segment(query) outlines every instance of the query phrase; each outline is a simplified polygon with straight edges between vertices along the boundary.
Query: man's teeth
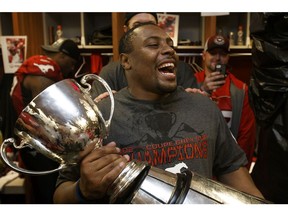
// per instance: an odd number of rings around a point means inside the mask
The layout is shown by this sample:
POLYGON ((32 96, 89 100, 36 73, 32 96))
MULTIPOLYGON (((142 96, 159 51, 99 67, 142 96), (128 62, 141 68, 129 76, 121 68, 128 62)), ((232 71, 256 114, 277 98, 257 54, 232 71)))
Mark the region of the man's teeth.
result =
POLYGON ((158 68, 161 69, 167 67, 174 67, 174 63, 166 63, 162 65, 158 68))

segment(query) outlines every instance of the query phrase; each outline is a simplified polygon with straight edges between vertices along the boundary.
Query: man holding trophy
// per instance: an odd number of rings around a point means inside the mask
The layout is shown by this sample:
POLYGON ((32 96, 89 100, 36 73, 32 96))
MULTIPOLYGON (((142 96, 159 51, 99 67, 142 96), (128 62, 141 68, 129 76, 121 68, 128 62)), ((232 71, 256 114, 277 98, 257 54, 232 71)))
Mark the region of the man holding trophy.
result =
MULTIPOLYGON (((128 87, 121 90, 115 94, 115 111, 113 115, 107 137, 103 142, 103 146, 96 148, 92 145, 87 145, 84 150, 80 152, 80 160, 77 165, 61 170, 57 183, 54 198, 54 203, 111 203, 111 195, 120 188, 115 187, 115 181, 126 181, 123 172, 129 173, 131 169, 127 171, 127 166, 133 167, 129 161, 140 161, 151 166, 177 173, 184 167, 207 178, 216 177, 218 181, 238 190, 252 195, 256 197, 263 198, 262 194, 255 186, 246 168, 247 158, 231 134, 221 113, 214 103, 207 97, 200 94, 187 93, 182 87, 177 87, 176 74, 176 68, 178 60, 171 38, 158 26, 150 23, 145 23, 130 29, 121 39, 119 47, 121 65, 125 70, 128 83, 128 87)), ((111 101, 103 98, 97 105, 105 118, 109 116, 109 108, 111 101)), ((134 185, 136 189, 139 185, 134 185)))

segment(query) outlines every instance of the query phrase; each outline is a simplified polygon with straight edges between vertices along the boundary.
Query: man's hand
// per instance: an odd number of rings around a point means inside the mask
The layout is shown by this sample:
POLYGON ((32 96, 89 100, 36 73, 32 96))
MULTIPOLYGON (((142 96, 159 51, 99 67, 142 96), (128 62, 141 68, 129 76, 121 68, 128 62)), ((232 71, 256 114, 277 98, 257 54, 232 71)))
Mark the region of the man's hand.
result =
POLYGON ((185 91, 189 93, 198 93, 204 95, 204 96, 208 96, 209 98, 209 94, 207 92, 200 90, 202 89, 192 88, 186 88, 185 91))
POLYGON ((129 159, 129 155, 120 156, 120 149, 116 147, 116 142, 112 142, 107 145, 99 148, 94 149, 92 145, 87 148, 91 149, 85 149, 85 155, 81 162, 80 167, 80 180, 79 184, 81 192, 87 200, 94 200, 103 198, 106 194, 109 187, 118 176, 125 167, 129 159))
MULTIPOLYGON (((107 92, 105 92, 97 96, 97 97, 93 100, 97 103, 103 99, 109 96, 109 93, 107 92)), ((114 94, 117 92, 114 90, 112 90, 112 93, 114 94)))

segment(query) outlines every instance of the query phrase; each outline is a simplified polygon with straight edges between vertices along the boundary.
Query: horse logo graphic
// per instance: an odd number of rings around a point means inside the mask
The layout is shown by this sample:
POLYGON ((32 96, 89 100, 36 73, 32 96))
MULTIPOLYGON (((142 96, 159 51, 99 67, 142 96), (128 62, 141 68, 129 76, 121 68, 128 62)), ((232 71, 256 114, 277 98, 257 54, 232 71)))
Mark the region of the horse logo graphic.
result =
POLYGON ((42 71, 40 72, 46 73, 50 70, 54 71, 54 67, 51 65, 44 65, 35 63, 32 65, 34 65, 40 69, 42 71))

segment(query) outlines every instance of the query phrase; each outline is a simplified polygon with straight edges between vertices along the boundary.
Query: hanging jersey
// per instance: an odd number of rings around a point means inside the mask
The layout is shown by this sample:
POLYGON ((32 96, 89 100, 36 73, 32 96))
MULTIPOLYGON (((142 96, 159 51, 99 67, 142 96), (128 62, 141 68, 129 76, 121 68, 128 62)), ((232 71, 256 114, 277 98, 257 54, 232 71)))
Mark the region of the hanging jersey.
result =
POLYGON ((26 75, 44 76, 56 82, 57 82, 63 79, 63 77, 58 64, 50 58, 46 56, 41 55, 37 55, 29 58, 25 61, 15 73, 12 86, 10 93, 12 100, 13 105, 18 115, 19 115, 28 103, 33 99, 31 92, 24 88, 23 81, 26 75))

